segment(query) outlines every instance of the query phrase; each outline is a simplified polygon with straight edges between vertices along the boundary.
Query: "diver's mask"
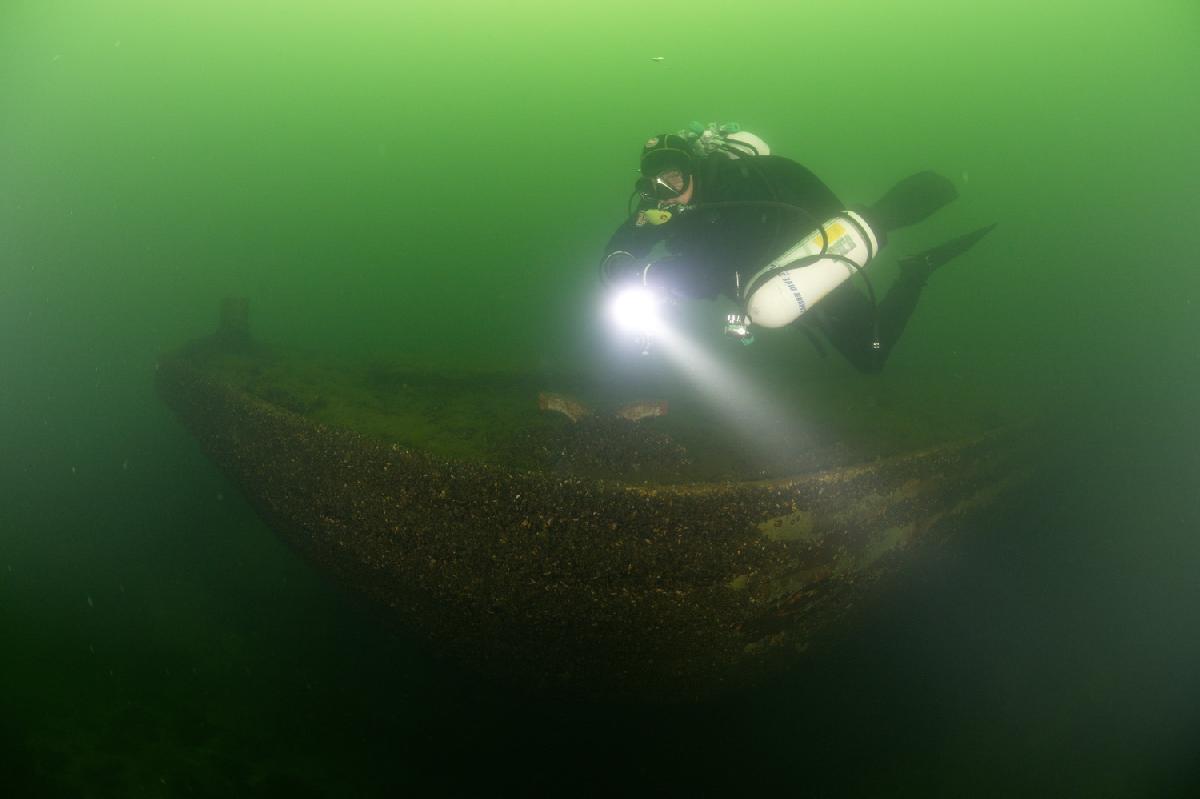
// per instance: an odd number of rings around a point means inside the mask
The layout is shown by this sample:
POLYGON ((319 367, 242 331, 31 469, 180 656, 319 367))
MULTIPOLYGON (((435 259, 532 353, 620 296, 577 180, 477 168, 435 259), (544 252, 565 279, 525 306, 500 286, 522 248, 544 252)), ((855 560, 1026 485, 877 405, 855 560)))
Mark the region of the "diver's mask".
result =
POLYGON ((666 172, 650 177, 643 177, 638 180, 635 187, 638 193, 647 200, 657 200, 661 201, 674 199, 686 192, 691 181, 691 175, 676 170, 675 174, 680 176, 680 188, 676 188, 665 178, 672 172, 666 172))

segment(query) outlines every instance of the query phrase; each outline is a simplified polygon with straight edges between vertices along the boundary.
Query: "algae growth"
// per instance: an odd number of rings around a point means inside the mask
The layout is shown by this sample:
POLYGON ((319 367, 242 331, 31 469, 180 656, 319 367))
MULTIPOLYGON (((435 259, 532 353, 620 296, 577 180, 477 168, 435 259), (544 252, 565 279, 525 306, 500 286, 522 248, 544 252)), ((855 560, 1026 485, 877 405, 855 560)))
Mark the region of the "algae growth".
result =
POLYGON ((354 362, 329 356, 256 346, 203 346, 188 354, 195 367, 227 386, 319 424, 349 430, 386 443, 440 457, 564 475, 639 483, 673 483, 764 479, 849 465, 975 435, 996 426, 1006 418, 1001 413, 980 414, 980 402, 963 402, 953 391, 944 392, 945 402, 932 405, 927 384, 920 391, 851 381, 801 381, 773 388, 789 417, 786 424, 769 419, 766 434, 748 433, 742 419, 723 417, 688 386, 660 385, 654 398, 670 409, 667 414, 634 421, 616 415, 618 404, 647 397, 626 394, 577 376, 494 371, 439 370, 377 362, 354 362), (547 391, 558 392, 592 411, 579 420, 538 406, 547 391), (795 423, 795 409, 803 409, 803 423, 795 423))

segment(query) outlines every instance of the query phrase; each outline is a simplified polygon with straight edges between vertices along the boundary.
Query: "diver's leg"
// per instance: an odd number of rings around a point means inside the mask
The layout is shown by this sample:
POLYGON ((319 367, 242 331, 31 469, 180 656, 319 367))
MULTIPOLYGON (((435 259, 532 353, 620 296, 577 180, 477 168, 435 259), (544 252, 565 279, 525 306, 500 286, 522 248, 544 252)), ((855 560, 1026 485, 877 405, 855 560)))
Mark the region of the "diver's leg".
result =
POLYGON ((924 284, 924 279, 902 273, 879 304, 878 313, 879 337, 880 346, 879 355, 879 370, 883 365, 902 333, 917 304, 924 284))
POLYGON ((881 371, 916 307, 924 283, 924 279, 903 275, 892 286, 879 304, 877 313, 870 300, 851 285, 843 285, 826 297, 814 310, 817 314, 819 327, 836 349, 861 372, 876 373, 881 371), (878 319, 878 336, 879 348, 875 349, 876 319, 878 319))
POLYGON ((843 284, 824 298, 812 311, 817 326, 834 347, 858 370, 867 373, 881 372, 884 358, 882 343, 879 350, 874 349, 875 323, 875 310, 868 298, 850 284, 843 284))
POLYGON ((892 349, 898 341, 917 304, 923 287, 934 270, 971 248, 995 227, 993 223, 923 252, 901 259, 899 277, 878 305, 877 314, 870 301, 850 283, 846 283, 833 291, 814 308, 818 325, 835 347, 859 370, 872 373, 881 371, 892 349), (879 349, 874 348, 876 318, 878 322, 879 349))

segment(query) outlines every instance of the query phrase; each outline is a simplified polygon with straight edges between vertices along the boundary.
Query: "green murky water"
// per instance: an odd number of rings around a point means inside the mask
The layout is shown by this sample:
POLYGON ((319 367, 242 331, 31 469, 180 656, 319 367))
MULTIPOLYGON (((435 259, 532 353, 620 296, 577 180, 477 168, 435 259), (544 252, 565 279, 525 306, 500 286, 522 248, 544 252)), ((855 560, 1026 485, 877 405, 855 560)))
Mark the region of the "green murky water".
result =
MULTIPOLYGON (((0 747, 6 796, 315 796, 592 794, 772 790, 819 795, 1190 795, 1199 785, 1198 505, 1195 209, 1200 10, 1189 0, 779 3, 382 3, 6 0, 0 7, 0 747), (961 198, 928 222, 892 237, 893 254, 913 252, 994 220, 1000 227, 973 252, 935 275, 883 376, 863 376, 785 332, 735 352, 715 335, 726 305, 699 302, 683 310, 684 324, 763 395, 794 374, 871 408, 910 408, 924 430, 937 420, 1054 406, 1076 445, 1045 449, 1042 480, 972 534, 917 562, 845 642, 771 688, 711 707, 573 707, 512 694, 438 662, 281 546, 153 394, 158 354, 212 329, 221 296, 247 296, 257 336, 329 357, 430 367, 649 373, 668 365, 652 356, 632 367, 597 346, 597 258, 622 214, 642 141, 695 120, 736 120, 818 174, 848 203, 871 202, 900 177, 930 167, 954 180, 961 198)), ((897 275, 891 256, 872 267, 881 288, 897 275)))

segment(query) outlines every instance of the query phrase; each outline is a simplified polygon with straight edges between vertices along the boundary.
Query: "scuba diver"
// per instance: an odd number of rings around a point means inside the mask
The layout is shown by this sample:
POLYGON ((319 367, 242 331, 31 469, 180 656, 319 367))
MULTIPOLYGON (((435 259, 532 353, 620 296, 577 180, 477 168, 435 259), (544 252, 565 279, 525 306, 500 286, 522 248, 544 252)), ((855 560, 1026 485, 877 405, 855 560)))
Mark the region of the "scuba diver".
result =
POLYGON ((931 273, 971 247, 995 226, 989 225, 934 248, 899 260, 900 276, 878 303, 864 269, 886 242, 888 233, 920 222, 958 196, 950 180, 926 170, 901 180, 873 205, 850 209, 808 169, 789 159, 772 155, 763 140, 736 127, 693 124, 692 129, 653 137, 643 146, 634 196, 638 202, 609 241, 600 274, 606 285, 637 285, 663 297, 714 299, 722 293, 741 304, 741 312, 727 317, 726 333, 749 344, 755 328, 779 328, 797 322, 824 355, 815 331, 819 331, 856 369, 879 373, 900 336, 931 273), (866 296, 852 285, 864 283, 866 296))

